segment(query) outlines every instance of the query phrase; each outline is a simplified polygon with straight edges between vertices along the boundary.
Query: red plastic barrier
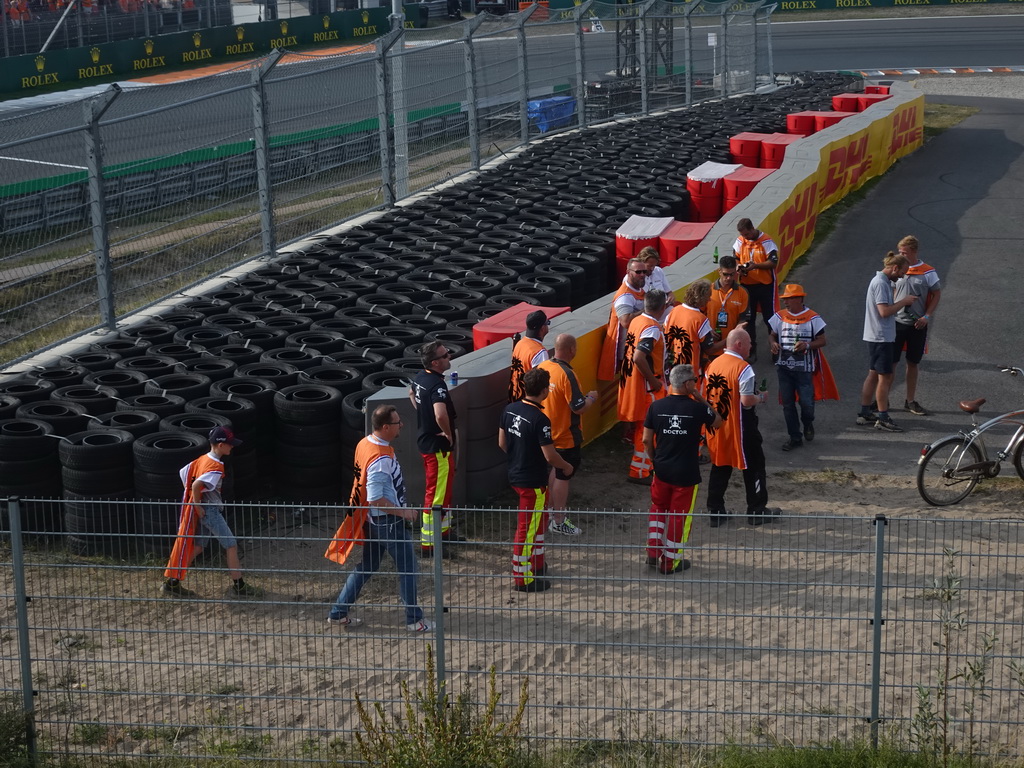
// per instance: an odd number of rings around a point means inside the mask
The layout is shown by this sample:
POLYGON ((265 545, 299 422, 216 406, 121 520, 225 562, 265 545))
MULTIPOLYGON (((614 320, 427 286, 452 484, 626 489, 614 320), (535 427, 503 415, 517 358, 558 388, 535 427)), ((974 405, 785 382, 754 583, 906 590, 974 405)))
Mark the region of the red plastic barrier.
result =
POLYGON ((664 218, 646 217, 634 215, 619 227, 616 233, 616 271, 619 278, 625 277, 627 262, 646 246, 658 248, 660 235, 674 220, 672 217, 664 218))
POLYGON ((787 115, 787 134, 799 134, 805 136, 812 134, 817 130, 815 126, 815 117, 821 113, 813 111, 803 111, 787 115))
POLYGON ((766 177, 774 173, 774 169, 750 168, 744 168, 730 174, 723 179, 724 185, 723 212, 729 211, 741 201, 766 177))
POLYGON ((854 112, 842 112, 834 111, 832 112, 818 112, 815 118, 815 122, 816 132, 824 129, 836 124, 842 120, 855 114, 854 112))
POLYGON ((863 111, 865 110, 874 104, 891 98, 889 94, 861 94, 858 98, 858 111, 863 111))
POLYGON ((703 222, 684 222, 676 221, 667 228, 660 236, 660 252, 663 266, 673 263, 698 246, 714 225, 715 221, 703 222))
POLYGON ((730 152, 733 162, 750 167, 758 167, 760 161, 762 140, 772 135, 753 132, 743 132, 730 137, 730 152))
POLYGON ((805 137, 800 134, 788 134, 776 133, 771 138, 765 139, 762 143, 762 155, 760 165, 763 168, 775 169, 780 168, 784 159, 787 147, 791 144, 805 137))
POLYGON ((890 95, 890 86, 886 85, 867 85, 864 90, 865 94, 881 94, 890 95))
POLYGON ((858 99, 861 94, 853 93, 836 94, 832 98, 832 109, 836 111, 855 112, 860 111, 858 104, 858 99))
MULTIPOLYGON (((473 328, 474 349, 478 350, 524 330, 526 325, 526 315, 539 308, 524 301, 475 324, 473 328)), ((542 309, 549 319, 570 311, 569 307, 546 307, 542 309)))

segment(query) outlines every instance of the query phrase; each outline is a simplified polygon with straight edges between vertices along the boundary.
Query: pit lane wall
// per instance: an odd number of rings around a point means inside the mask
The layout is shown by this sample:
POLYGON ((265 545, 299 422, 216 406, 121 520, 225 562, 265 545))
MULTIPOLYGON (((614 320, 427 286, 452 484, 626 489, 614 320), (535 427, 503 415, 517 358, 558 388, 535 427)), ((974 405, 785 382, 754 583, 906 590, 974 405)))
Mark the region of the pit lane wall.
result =
MULTIPOLYGON (((690 283, 702 277, 713 278, 716 270, 710 257, 716 245, 720 253, 730 253, 736 234, 735 222, 745 216, 774 237, 780 247, 779 283, 812 244, 817 215, 874 177, 885 173, 896 161, 919 148, 923 142, 924 95, 910 86, 896 81, 891 89, 892 97, 790 146, 783 164, 711 230, 700 246, 665 270, 676 295, 681 297, 690 283)), ((497 448, 496 435, 500 414, 506 405, 512 342, 507 339, 453 361, 460 380, 452 392, 459 419, 458 462, 454 500, 456 506, 479 504, 507 485, 505 455, 497 448)), ((596 381, 596 370, 610 310, 611 294, 604 298, 553 320, 547 340, 549 347, 558 333, 571 333, 578 338, 578 354, 573 364, 583 391, 598 390, 600 399, 583 417, 583 432, 590 441, 617 423, 617 383, 596 381)), ((423 486, 422 467, 416 457, 415 430, 407 429, 396 446, 403 463, 412 501, 423 486)), ((395 403, 406 424, 415 424, 415 415, 403 389, 384 389, 368 401, 368 414, 379 403, 395 403)))
MULTIPOLYGON (((48 89, 95 84, 116 78, 129 79, 172 69, 237 59, 242 63, 278 48, 323 47, 348 43, 354 45, 366 44, 389 31, 390 7, 350 11, 242 24, 107 43, 86 47, 5 58, 0 69, 0 93, 25 94, 48 89)), ((406 8, 406 27, 412 27, 416 6, 406 8)))

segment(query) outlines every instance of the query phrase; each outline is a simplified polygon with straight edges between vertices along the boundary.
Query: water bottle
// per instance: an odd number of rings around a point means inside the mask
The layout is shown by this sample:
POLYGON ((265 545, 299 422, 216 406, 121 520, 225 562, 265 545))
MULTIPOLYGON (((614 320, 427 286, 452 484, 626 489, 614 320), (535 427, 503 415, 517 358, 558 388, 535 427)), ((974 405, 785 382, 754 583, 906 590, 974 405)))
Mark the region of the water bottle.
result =
POLYGON ((761 380, 759 387, 760 401, 763 404, 767 402, 767 396, 766 394, 768 386, 767 385, 767 376, 761 380))

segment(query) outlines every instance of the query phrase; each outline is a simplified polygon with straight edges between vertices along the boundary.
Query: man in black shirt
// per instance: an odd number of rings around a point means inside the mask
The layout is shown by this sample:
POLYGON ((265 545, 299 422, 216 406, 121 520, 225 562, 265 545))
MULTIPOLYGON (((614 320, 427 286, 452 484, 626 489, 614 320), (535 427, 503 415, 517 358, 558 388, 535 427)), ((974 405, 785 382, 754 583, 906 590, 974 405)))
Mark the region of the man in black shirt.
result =
POLYGON ((647 564, 666 574, 677 573, 690 568, 690 562, 683 558, 684 545, 688 540, 691 518, 701 477, 699 466, 699 446, 704 427, 716 428, 722 424, 722 418, 701 395, 692 366, 683 364, 674 366, 669 374, 670 395, 652 403, 647 412, 644 423, 643 442, 649 456, 653 457, 653 475, 647 549, 647 564))
POLYGON ((424 368, 415 378, 409 391, 409 397, 416 410, 418 429, 417 445, 423 460, 425 472, 425 494, 421 533, 421 556, 428 557, 433 554, 434 534, 435 526, 440 525, 440 534, 443 540, 451 538, 449 512, 455 471, 454 434, 456 415, 443 374, 451 367, 451 354, 441 342, 431 342, 421 348, 421 361, 424 368), (437 521, 432 510, 436 507, 442 508, 441 520, 437 521))
POLYGON ((549 394, 550 374, 545 368, 533 368, 524 375, 523 383, 525 394, 524 399, 508 405, 502 415, 498 436, 499 447, 508 454, 508 479, 519 497, 519 513, 512 560, 515 589, 524 592, 541 592, 551 587, 550 581, 539 578, 544 572, 544 532, 548 525, 547 500, 547 485, 551 466, 561 471, 567 477, 571 476, 574 466, 559 455, 553 444, 551 424, 543 409, 543 402, 549 394))

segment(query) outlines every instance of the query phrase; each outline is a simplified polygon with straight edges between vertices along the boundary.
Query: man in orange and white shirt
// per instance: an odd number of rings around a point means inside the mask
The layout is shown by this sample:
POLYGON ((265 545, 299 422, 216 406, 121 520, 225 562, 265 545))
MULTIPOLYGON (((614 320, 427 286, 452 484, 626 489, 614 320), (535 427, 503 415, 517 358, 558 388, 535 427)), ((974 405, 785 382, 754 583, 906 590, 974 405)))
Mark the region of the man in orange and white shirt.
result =
POLYGON ((707 431, 707 441, 712 463, 709 475, 707 503, 711 527, 717 527, 728 520, 724 496, 734 467, 743 470, 748 521, 752 525, 762 525, 768 516, 779 514, 777 510, 769 510, 765 459, 755 406, 764 402, 764 395, 758 393, 753 368, 745 361, 750 351, 750 336, 740 327, 727 335, 725 352, 709 364, 705 379, 705 397, 722 418, 722 426, 707 431))
POLYGON ((765 324, 770 329, 770 320, 776 310, 776 276, 775 272, 779 258, 778 247, 771 237, 755 228, 750 218, 742 218, 737 224, 738 236, 733 245, 733 250, 739 265, 740 282, 747 290, 749 298, 750 321, 747 327, 751 342, 750 361, 755 362, 757 358, 756 348, 757 342, 756 314, 759 310, 765 324))
POLYGON ((641 484, 651 484, 652 463, 643 443, 643 431, 640 427, 651 403, 665 396, 664 374, 665 364, 665 337, 660 323, 668 300, 664 292, 655 290, 646 294, 644 301, 644 312, 630 323, 626 336, 625 348, 620 369, 618 404, 618 419, 632 427, 633 454, 629 470, 628 481, 641 484))
POLYGON ((545 313, 539 309, 528 313, 526 320, 526 331, 515 343, 512 354, 510 383, 509 388, 509 402, 515 402, 521 399, 524 395, 522 380, 525 373, 549 358, 548 350, 543 346, 543 340, 547 334, 549 327, 549 321, 545 313))
POLYGON ((804 305, 806 294, 801 284, 788 284, 781 297, 784 308, 771 318, 770 349, 776 360, 780 397, 789 438, 781 447, 783 451, 790 451, 814 439, 815 373, 822 371, 823 365, 820 350, 827 342, 825 331, 826 323, 819 315, 804 305), (797 414, 797 398, 800 408, 797 414))

